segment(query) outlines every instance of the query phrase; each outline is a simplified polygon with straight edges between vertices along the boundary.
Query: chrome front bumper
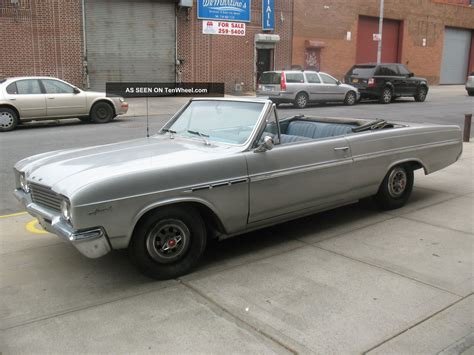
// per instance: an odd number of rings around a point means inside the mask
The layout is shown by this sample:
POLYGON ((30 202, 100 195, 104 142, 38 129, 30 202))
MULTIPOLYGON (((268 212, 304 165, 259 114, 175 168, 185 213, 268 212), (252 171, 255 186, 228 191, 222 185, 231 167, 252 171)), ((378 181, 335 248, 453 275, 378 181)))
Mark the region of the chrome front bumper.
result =
POLYGON ((19 189, 15 189, 14 195, 25 207, 28 213, 37 219, 43 228, 49 232, 54 234, 66 241, 70 242, 80 253, 89 258, 98 258, 110 252, 111 248, 105 232, 102 228, 95 228, 79 231, 75 231, 71 225, 63 220, 56 212, 32 202, 30 195, 19 189))

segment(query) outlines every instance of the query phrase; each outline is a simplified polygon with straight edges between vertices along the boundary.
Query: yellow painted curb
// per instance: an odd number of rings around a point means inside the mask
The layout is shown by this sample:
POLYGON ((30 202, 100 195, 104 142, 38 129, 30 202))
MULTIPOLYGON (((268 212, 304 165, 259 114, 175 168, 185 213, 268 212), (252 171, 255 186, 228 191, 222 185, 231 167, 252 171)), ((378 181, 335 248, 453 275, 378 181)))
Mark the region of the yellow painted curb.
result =
POLYGON ((2 218, 6 218, 18 216, 27 214, 27 212, 17 212, 19 213, 15 213, 6 215, 2 215, 1 214, 0 219, 2 218))
POLYGON ((48 232, 47 232, 40 227, 39 228, 37 227, 38 223, 38 221, 37 219, 33 219, 33 220, 27 223, 26 225, 26 229, 30 232, 36 234, 48 234, 48 232))

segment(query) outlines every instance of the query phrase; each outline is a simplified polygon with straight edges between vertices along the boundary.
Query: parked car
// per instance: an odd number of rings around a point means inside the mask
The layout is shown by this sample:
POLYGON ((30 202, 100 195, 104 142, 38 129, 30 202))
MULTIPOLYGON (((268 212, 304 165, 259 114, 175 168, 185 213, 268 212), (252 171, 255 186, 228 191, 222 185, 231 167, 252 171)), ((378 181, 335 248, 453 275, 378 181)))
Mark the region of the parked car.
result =
POLYGON ((413 187, 415 169, 421 169, 428 175, 457 161, 462 153, 461 132, 459 126, 392 122, 365 119, 292 116, 279 120, 276 106, 271 101, 255 99, 191 99, 155 136, 108 145, 44 153, 21 160, 15 166, 16 187, 14 194, 32 216, 36 217, 44 228, 71 243, 84 255, 91 258, 101 257, 114 249, 128 249, 132 259, 144 273, 158 279, 174 278, 190 271, 203 254, 208 238, 223 239, 373 196, 382 209, 397 209, 407 203, 413 187))
POLYGON ((277 104, 284 103, 292 103, 299 108, 305 108, 309 103, 320 102, 343 102, 347 105, 353 105, 359 100, 359 91, 353 86, 344 84, 327 73, 312 71, 270 71, 262 73, 259 82, 256 96, 267 97, 277 104))
POLYGON ((429 89, 427 80, 419 77, 415 77, 413 73, 402 64, 396 63, 385 63, 381 64, 358 64, 353 66, 346 75, 344 81, 358 88, 362 99, 377 99, 384 104, 388 104, 399 97, 414 97, 415 101, 420 102, 425 101, 429 89))
POLYGON ((45 120, 69 118, 78 118, 84 122, 107 123, 117 116, 126 113, 128 109, 128 104, 122 97, 107 97, 105 93, 88 91, 84 91, 62 80, 50 77, 17 77, 0 80, 0 131, 12 131, 21 123, 36 120, 45 120))
POLYGON ((465 87, 467 92, 469 96, 474 96, 474 72, 471 72, 467 79, 465 87))

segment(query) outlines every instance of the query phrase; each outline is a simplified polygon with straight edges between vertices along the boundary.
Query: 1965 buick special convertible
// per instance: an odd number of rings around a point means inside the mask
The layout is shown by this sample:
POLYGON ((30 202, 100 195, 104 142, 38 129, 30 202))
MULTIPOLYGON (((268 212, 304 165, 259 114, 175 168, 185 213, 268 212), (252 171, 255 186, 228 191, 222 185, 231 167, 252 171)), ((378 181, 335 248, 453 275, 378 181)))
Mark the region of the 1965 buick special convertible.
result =
POLYGON ((247 99, 193 99, 172 117, 158 133, 152 137, 88 148, 62 150, 38 155, 20 161, 15 165, 16 183, 15 194, 30 214, 36 217, 44 228, 70 242, 85 256, 95 258, 105 255, 113 249, 128 249, 132 259, 144 273, 158 279, 174 278, 190 271, 203 254, 208 238, 221 239, 324 210, 351 203, 372 196, 382 209, 399 208, 406 203, 412 190, 415 169, 423 169, 427 175, 456 162, 462 151, 461 132, 458 126, 407 124, 374 120, 295 116, 279 119, 276 108, 270 100, 247 99))

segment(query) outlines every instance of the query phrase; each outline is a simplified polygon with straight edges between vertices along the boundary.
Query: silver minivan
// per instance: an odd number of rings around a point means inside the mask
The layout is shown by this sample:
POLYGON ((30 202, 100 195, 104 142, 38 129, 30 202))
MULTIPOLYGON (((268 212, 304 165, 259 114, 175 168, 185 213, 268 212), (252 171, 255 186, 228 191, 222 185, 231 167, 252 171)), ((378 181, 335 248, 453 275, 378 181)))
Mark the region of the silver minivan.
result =
POLYGON ((303 71, 292 70, 288 71, 270 71, 262 73, 258 84, 257 95, 267 97, 277 104, 284 103, 293 103, 297 108, 305 108, 309 102, 343 102, 347 105, 353 105, 359 100, 360 96, 358 89, 350 85, 342 83, 332 76, 326 73, 313 71, 303 71))

